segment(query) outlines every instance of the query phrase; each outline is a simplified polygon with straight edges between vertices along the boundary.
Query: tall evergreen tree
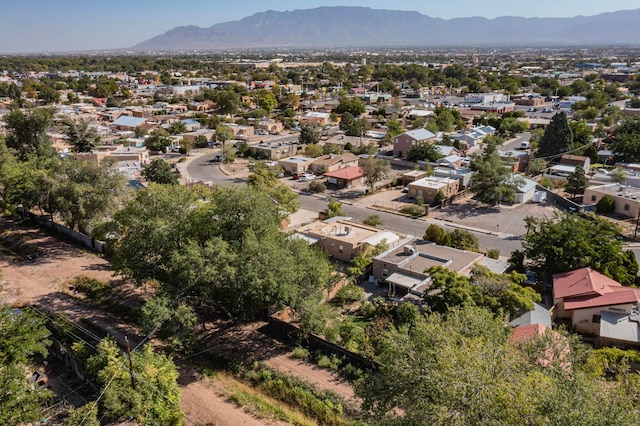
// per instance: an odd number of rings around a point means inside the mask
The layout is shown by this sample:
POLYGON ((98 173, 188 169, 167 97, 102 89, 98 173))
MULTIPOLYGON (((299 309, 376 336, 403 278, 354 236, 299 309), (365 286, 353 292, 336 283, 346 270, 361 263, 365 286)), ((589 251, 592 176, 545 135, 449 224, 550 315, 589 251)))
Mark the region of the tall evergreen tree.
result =
POLYGON ((543 136, 538 145, 537 157, 547 157, 556 155, 571 150, 573 145, 573 132, 568 122, 566 114, 563 112, 554 115, 543 136))
POLYGON ((588 185, 588 180, 585 174, 583 166, 578 165, 575 170, 568 176, 566 185, 565 186, 565 191, 569 193, 574 197, 578 194, 583 194, 588 185))
POLYGON ((504 199, 513 201, 515 194, 515 190, 523 181, 520 176, 511 176, 511 171, 509 167, 505 165, 498 153, 496 143, 487 139, 482 155, 473 162, 471 166, 475 173, 471 184, 470 189, 482 202, 489 203, 494 205, 504 199))

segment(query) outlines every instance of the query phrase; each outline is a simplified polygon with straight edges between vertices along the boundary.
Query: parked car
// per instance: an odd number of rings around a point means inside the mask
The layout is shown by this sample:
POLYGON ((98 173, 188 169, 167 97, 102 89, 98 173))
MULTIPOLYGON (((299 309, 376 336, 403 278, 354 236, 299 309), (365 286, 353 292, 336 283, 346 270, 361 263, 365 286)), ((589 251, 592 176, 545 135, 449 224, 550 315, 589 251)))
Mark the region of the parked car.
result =
POLYGON ((309 174, 305 173, 305 175, 304 173, 300 179, 300 181, 305 182, 311 181, 315 179, 317 177, 313 174, 309 174))

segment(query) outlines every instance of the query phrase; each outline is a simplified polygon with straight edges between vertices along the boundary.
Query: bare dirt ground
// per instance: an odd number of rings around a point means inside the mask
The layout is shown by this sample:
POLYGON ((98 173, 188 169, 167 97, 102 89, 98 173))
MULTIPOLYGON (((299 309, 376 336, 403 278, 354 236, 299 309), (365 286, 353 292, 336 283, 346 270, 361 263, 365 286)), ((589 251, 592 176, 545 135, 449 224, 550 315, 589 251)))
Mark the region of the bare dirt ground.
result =
MULTIPOLYGON (((124 335, 128 335, 135 346, 143 338, 134 327, 71 296, 66 282, 71 278, 82 274, 110 283, 121 297, 140 298, 140 290, 114 277, 110 263, 100 257, 54 238, 34 228, 23 227, 5 218, 0 217, 0 237, 4 252, 0 254, 0 266, 2 273, 0 284, 0 303, 15 305, 34 304, 65 315, 71 320, 87 322, 112 335, 122 342, 124 335), (33 260, 28 260, 30 254, 33 260)), ((255 360, 262 361, 284 373, 294 375, 315 385, 320 389, 332 390, 348 399, 353 399, 353 388, 330 372, 291 358, 289 347, 257 331, 262 324, 247 326, 223 327, 210 331, 204 344, 224 356, 243 361, 255 360)), ((223 426, 277 424, 281 423, 257 418, 247 413, 241 408, 227 401, 222 384, 211 381, 202 381, 194 369, 181 363, 179 380, 182 390, 182 407, 185 413, 187 425, 218 425, 223 426)))

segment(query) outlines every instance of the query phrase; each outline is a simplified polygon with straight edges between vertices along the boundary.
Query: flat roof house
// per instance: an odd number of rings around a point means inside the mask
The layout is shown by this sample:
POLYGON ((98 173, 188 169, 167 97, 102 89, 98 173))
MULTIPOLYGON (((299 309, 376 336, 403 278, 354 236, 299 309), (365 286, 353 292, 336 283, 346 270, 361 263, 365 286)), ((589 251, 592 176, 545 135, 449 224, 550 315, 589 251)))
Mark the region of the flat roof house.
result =
POLYGON ((407 196, 414 199, 421 197, 425 203, 430 204, 433 202, 438 192, 441 191, 447 199, 459 192, 460 180, 446 177, 441 177, 429 176, 417 180, 408 184, 408 189, 407 196))
POLYGON ((400 243, 401 239, 398 235, 392 232, 338 218, 331 218, 326 220, 314 222, 298 229, 297 233, 307 237, 317 240, 318 245, 324 249, 331 257, 342 261, 349 262, 360 253, 366 250, 372 249, 379 244, 384 242, 390 248, 396 247, 400 243))
POLYGON ((597 204, 605 195, 609 195, 614 201, 614 212, 624 216, 636 218, 640 212, 640 188, 621 184, 614 183, 604 185, 589 187, 584 191, 583 202, 586 204, 597 204))
POLYGON ((279 166, 283 167, 285 173, 290 175, 294 175, 300 173, 306 172, 315 159, 307 157, 302 156, 298 156, 279 160, 278 163, 279 166))

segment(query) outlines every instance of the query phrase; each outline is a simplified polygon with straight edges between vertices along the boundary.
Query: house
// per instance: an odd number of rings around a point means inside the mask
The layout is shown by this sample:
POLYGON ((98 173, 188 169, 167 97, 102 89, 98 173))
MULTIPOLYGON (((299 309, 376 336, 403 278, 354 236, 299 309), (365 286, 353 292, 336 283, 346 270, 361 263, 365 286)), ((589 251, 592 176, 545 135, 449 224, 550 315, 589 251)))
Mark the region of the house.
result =
POLYGON ((462 163, 464 159, 464 158, 454 154, 436 160, 436 163, 441 166, 444 167, 452 168, 456 169, 462 167, 462 163))
POLYGON ((100 162, 104 160, 111 160, 117 163, 123 162, 130 163, 136 163, 140 165, 144 165, 149 164, 150 161, 149 152, 146 147, 137 147, 129 146, 125 147, 121 145, 103 145, 96 147, 91 153, 78 153, 78 158, 100 162))
POLYGON ((442 192, 446 199, 458 193, 460 185, 460 180, 446 177, 439 177, 429 176, 417 180, 408 184, 408 188, 407 197, 415 199, 419 197, 427 204, 433 203, 438 193, 442 192))
POLYGON ((624 216, 635 218, 640 214, 640 188, 627 185, 613 183, 597 186, 589 187, 584 191, 583 202, 586 204, 597 204, 605 195, 609 195, 614 201, 614 212, 624 216))
POLYGON ((402 295, 412 294, 418 296, 423 296, 428 290, 431 284, 430 276, 424 271, 431 267, 440 266, 462 275, 468 276, 473 268, 477 264, 489 266, 493 272, 502 273, 507 269, 509 263, 486 258, 483 254, 438 245, 423 240, 415 239, 410 241, 404 241, 396 247, 390 249, 374 258, 372 274, 375 281, 382 284, 387 285, 391 294, 402 295), (487 260, 493 261, 492 265, 486 264, 487 260))
POLYGON ((277 160, 294 156, 303 149, 303 145, 299 144, 296 142, 278 142, 266 143, 262 142, 256 145, 252 145, 249 149, 250 153, 254 152, 253 156, 257 158, 263 158, 269 160, 277 160))
POLYGON ((355 155, 351 153, 339 154, 329 154, 316 158, 310 167, 313 173, 322 174, 329 172, 333 172, 340 169, 348 167, 358 166, 358 162, 359 158, 355 155))
POLYGON ((294 175, 306 172, 315 159, 307 157, 301 156, 297 156, 284 159, 280 159, 277 164, 284 169, 285 174, 294 175))
POLYGON ((634 312, 634 308, 640 301, 640 289, 623 286, 614 280, 587 267, 576 270, 559 274, 553 276, 554 319, 568 319, 576 331, 587 334, 600 335, 602 314, 606 313, 630 315, 634 312))
MULTIPOLYGON (((534 199, 536 188, 536 182, 532 180, 522 176, 517 176, 523 181, 517 187, 514 192, 514 204, 524 204, 534 199)), ((515 179, 516 175, 511 175, 510 179, 515 179)))
POLYGON ((377 141, 373 140, 368 136, 367 137, 353 136, 347 136, 342 133, 338 133, 321 142, 323 145, 332 148, 336 148, 345 149, 346 144, 350 144, 351 146, 356 148, 367 144, 373 143, 377 145, 377 141))
POLYGON ((393 138, 393 145, 394 143, 393 152, 393 156, 400 158, 405 158, 407 154, 413 146, 420 142, 426 142, 433 143, 435 139, 436 135, 429 131, 423 128, 407 131, 393 138))
POLYGON ((564 165, 571 166, 575 167, 579 165, 583 167, 585 173, 588 173, 590 168, 590 158, 585 156, 580 156, 569 154, 563 154, 560 160, 559 164, 564 165))
POLYGON ((397 247, 402 239, 395 233, 370 226, 346 220, 343 218, 330 218, 323 221, 318 221, 302 227, 297 230, 297 233, 316 241, 318 245, 324 249, 332 258, 346 262, 350 261, 359 254, 367 250, 371 250, 379 244, 384 243, 389 248, 397 247))
POLYGON ((334 185, 339 189, 346 188, 354 188, 365 184, 365 179, 363 169, 358 166, 352 166, 340 169, 333 172, 325 173, 324 176, 327 177, 327 184, 334 185))
POLYGON ((257 130, 265 131, 271 134, 277 134, 281 133, 284 129, 284 125, 280 122, 275 120, 261 120, 254 123, 254 128, 257 130))
POLYGON ((428 176, 428 172, 423 170, 412 170, 408 172, 407 172, 402 175, 402 182, 405 186, 411 183, 428 176))
POLYGON ((482 142, 487 136, 495 134, 496 130, 494 127, 486 125, 487 126, 480 126, 474 127, 464 132, 451 134, 450 138, 454 140, 459 140, 463 144, 470 148, 482 142))
POLYGON ((330 122, 330 113, 323 112, 309 111, 304 115, 299 117, 298 120, 301 123, 306 123, 323 126, 330 122))
POLYGON ((460 155, 460 151, 454 147, 453 146, 443 145, 436 145, 436 149, 437 148, 439 153, 444 157, 446 157, 452 155, 460 155))
POLYGON ((472 179, 473 173, 469 168, 462 168, 454 169, 447 167, 438 167, 433 169, 433 176, 436 177, 443 178, 458 179, 460 183, 460 188, 467 188, 470 184, 472 179))
POLYGON ((135 129, 146 122, 146 118, 142 117, 136 117, 124 115, 121 115, 111 124, 119 130, 126 131, 135 131, 135 129))

